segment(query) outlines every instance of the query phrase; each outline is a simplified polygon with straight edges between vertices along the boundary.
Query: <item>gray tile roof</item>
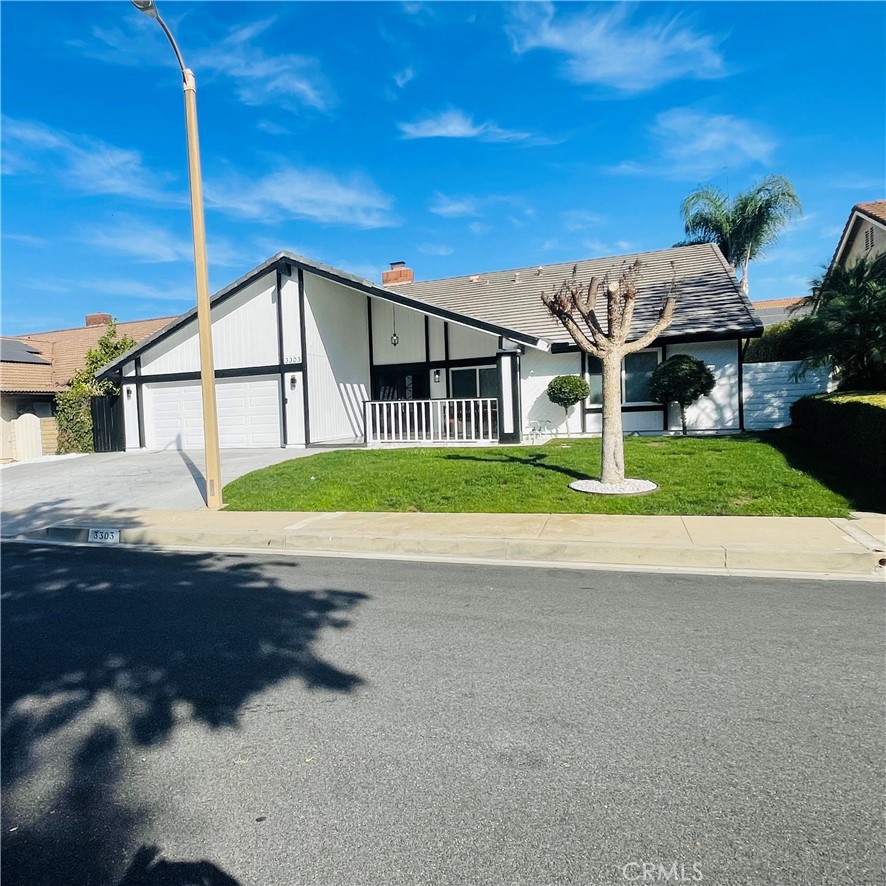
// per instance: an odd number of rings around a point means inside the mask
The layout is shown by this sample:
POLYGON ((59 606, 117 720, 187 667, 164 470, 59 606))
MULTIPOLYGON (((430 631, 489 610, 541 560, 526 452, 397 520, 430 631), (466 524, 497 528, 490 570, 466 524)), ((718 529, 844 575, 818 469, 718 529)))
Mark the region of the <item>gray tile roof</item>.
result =
MULTIPOLYGON (((677 279, 677 303, 672 323, 661 339, 751 337, 761 334, 762 326, 750 302, 743 296, 731 270, 714 244, 700 244, 644 253, 492 272, 388 286, 389 290, 424 303, 473 317, 555 343, 572 343, 570 335, 549 313, 540 299, 541 292, 555 292, 577 264, 579 280, 587 283, 593 275, 617 278, 623 263, 640 258, 641 272, 631 338, 638 338, 654 323, 672 277, 671 261, 675 264, 677 279)), ((606 328, 605 298, 600 297, 597 311, 601 324, 606 328)))

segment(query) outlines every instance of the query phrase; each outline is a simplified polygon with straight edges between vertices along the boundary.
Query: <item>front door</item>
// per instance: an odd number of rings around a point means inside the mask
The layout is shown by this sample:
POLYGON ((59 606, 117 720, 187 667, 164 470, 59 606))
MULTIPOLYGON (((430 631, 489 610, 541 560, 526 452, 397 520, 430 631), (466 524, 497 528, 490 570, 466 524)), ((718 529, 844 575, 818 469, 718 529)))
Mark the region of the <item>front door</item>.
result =
POLYGON ((429 373, 426 369, 418 370, 382 369, 377 371, 373 381, 373 400, 423 400, 430 399, 430 386, 429 373))

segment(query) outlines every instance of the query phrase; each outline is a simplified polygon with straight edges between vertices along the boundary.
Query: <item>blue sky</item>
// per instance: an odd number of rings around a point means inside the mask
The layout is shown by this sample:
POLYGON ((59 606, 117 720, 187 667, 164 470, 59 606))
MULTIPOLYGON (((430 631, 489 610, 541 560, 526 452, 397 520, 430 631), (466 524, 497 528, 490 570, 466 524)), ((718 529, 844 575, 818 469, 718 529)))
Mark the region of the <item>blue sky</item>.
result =
MULTIPOLYGON (((424 279, 668 247, 683 236, 678 204, 694 186, 707 182, 734 193, 771 172, 788 175, 806 209, 768 254, 750 267, 752 299, 805 295, 807 282, 830 258, 853 203, 884 198, 885 115, 883 3, 664 3, 614 4, 158 2, 196 76, 212 290, 218 289, 284 247, 377 281, 390 260, 404 260, 424 279)), ((48 3, 2 2, 2 332, 10 334, 79 326, 88 312, 106 311, 123 321, 182 313, 194 300, 182 94, 175 58, 159 27, 125 1, 48 3)))

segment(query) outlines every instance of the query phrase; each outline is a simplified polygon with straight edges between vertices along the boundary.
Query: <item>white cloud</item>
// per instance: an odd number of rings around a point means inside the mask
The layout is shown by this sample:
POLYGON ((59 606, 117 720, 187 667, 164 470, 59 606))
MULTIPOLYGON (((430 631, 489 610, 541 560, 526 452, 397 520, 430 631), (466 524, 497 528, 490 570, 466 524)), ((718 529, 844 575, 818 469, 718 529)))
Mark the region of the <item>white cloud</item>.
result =
POLYGON ((491 226, 487 224, 479 222, 473 222, 468 225, 468 230, 475 235, 482 235, 488 233, 492 230, 491 226))
POLYGON ((451 197, 438 192, 434 197, 429 208, 432 213, 444 217, 464 217, 479 215, 481 199, 468 195, 459 197, 451 197))
POLYGON ((238 217, 258 220, 270 224, 277 224, 282 220, 298 218, 365 229, 393 226, 399 223, 392 211, 393 200, 369 180, 359 175, 342 178, 321 170, 286 167, 252 181, 232 174, 217 181, 207 181, 205 193, 207 206, 238 217))
POLYGON ((475 138, 489 142, 508 142, 521 141, 529 138, 529 133, 506 130, 491 122, 475 124, 472 118, 459 109, 450 109, 411 123, 398 123, 402 138, 407 139, 436 138, 475 138))
POLYGON ((453 250, 450 246, 442 244, 423 244, 418 247, 419 251, 425 254, 437 256, 447 256, 452 254, 453 250))
MULTIPOLYGON (((271 105, 296 112, 305 106, 325 110, 335 103, 335 96, 320 71, 318 61, 310 57, 287 53, 275 55, 268 53, 262 35, 276 22, 273 17, 237 28, 203 46, 186 51, 185 63, 193 68, 200 82, 205 75, 223 76, 232 79, 239 100, 248 105, 271 105)), ((149 66, 176 67, 176 60, 160 28, 142 16, 132 16, 114 28, 93 27, 92 32, 93 41, 73 40, 67 44, 89 56, 111 63, 140 67, 149 66)), ((174 32, 181 31, 174 19, 169 19, 174 32)), ((190 38, 187 45, 194 46, 197 40, 190 38)))
POLYGON ((628 241, 620 240, 613 242, 608 242, 597 240, 586 241, 582 244, 583 248, 587 249, 590 255, 596 257, 605 257, 625 254, 634 251, 637 246, 633 243, 628 241))
POLYGON ((647 91, 667 82, 688 78, 707 79, 725 75, 724 64, 714 37, 697 33, 681 23, 679 17, 634 22, 637 9, 624 4, 608 8, 593 7, 576 13, 564 13, 549 2, 515 4, 508 29, 515 52, 521 53, 540 48, 562 53, 567 57, 563 69, 564 77, 576 83, 602 85, 628 94, 647 91))
POLYGON ((562 213, 562 226, 564 230, 571 231, 581 230, 590 227, 603 223, 604 219, 600 216, 592 212, 581 210, 569 210, 562 213))
POLYGON ((208 70, 231 78, 235 83, 238 96, 243 103, 250 105, 271 105, 297 111, 302 104, 320 110, 327 110, 335 101, 332 91, 321 74, 317 60, 306 56, 291 54, 270 55, 263 49, 263 41, 254 39, 260 36, 274 24, 275 19, 267 19, 234 30, 224 38, 195 53, 195 70, 208 70))
POLYGON ((398 88, 402 89, 415 78, 415 72, 412 66, 409 66, 404 69, 394 74, 393 78, 398 88))
POLYGON ((57 131, 43 124, 3 118, 3 137, 4 151, 8 146, 14 154, 25 153, 33 162, 21 171, 41 175, 50 174, 58 178, 64 185, 87 194, 125 196, 167 205, 187 205, 186 195, 171 193, 157 187, 155 183, 165 184, 172 180, 172 176, 161 174, 144 166, 140 152, 117 147, 85 136, 77 136, 57 131))
POLYGON ((707 114, 687 108, 676 108, 659 114, 649 132, 659 152, 654 159, 646 162, 626 161, 609 170, 616 174, 639 175, 658 175, 681 180, 705 180, 727 169, 733 171, 752 165, 769 165, 777 144, 774 138, 758 124, 729 115, 707 114))
POLYGON ((44 238, 26 234, 21 234, 6 232, 2 232, 3 239, 11 240, 22 244, 26 246, 37 247, 42 247, 48 244, 44 238))
POLYGON ((192 244, 189 240, 168 230, 131 217, 121 216, 116 219, 113 227, 86 229, 78 241, 108 251, 125 255, 143 263, 161 263, 193 260, 192 244))
MULTIPOLYGON (((195 292, 193 283, 169 285, 153 285, 140 280, 120 278, 90 280, 88 287, 91 291, 126 298, 189 304, 195 300, 195 292)), ((87 288, 87 284, 81 284, 81 288, 87 288)))

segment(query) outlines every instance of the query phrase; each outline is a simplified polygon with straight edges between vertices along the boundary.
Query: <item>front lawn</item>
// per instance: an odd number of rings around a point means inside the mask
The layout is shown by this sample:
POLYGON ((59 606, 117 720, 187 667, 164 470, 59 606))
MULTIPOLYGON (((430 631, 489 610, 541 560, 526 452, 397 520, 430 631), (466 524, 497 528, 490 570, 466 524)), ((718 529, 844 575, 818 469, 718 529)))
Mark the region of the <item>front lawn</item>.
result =
POLYGON ((849 510, 875 507, 845 476, 833 477, 833 461, 823 462, 785 430, 761 434, 702 438, 627 438, 624 445, 628 476, 653 480, 662 488, 649 496, 619 497, 582 495, 566 488, 572 480, 599 475, 600 440, 557 440, 535 447, 461 448, 422 448, 391 450, 342 450, 289 461, 246 475, 225 487, 224 496, 229 510, 490 512, 495 513, 593 513, 628 514, 846 516, 849 510))

